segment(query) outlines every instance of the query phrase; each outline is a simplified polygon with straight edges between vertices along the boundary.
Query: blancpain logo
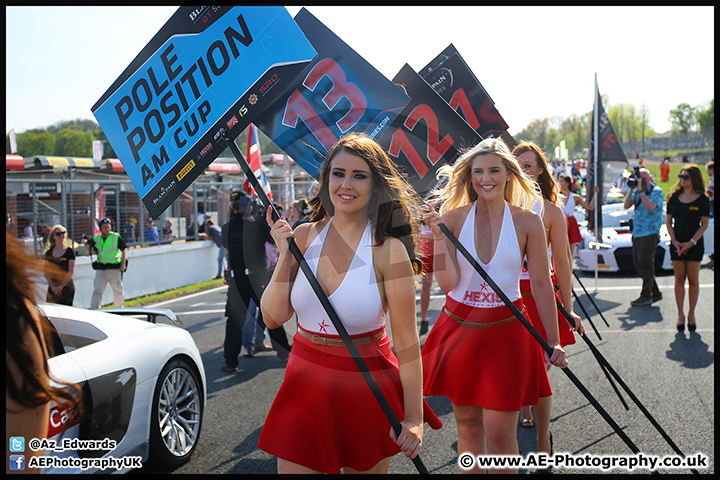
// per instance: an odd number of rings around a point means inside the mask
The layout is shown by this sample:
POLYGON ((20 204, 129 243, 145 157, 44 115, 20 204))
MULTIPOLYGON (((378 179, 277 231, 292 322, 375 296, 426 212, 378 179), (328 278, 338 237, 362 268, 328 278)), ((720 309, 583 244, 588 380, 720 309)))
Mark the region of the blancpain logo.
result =
POLYGON ((436 91, 442 87, 443 91, 447 86, 452 87, 453 83, 453 76, 452 71, 446 68, 441 68, 439 72, 435 74, 434 79, 430 85, 436 91), (449 81, 449 85, 444 85, 449 81))

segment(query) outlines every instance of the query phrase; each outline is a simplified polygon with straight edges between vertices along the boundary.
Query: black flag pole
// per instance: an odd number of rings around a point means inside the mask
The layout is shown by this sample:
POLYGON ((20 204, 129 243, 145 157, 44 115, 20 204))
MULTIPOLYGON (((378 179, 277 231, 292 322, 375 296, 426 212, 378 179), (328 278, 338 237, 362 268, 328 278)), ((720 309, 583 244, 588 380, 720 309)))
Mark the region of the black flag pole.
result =
MULTIPOLYGON (((390 405, 349 335, 338 315, 319 283, 315 275, 310 268, 293 238, 288 238, 289 250, 305 275, 323 307, 337 331, 340 337, 388 420, 397 436, 401 435, 402 427, 390 405)), ((266 209, 272 207, 274 221, 281 217, 270 201, 235 142, 230 136, 228 132, 224 130, 222 137, 236 158, 240 166, 260 198, 266 209)), ((412 461, 420 474, 427 475, 430 474, 418 454, 412 461)))
POLYGON ((586 318, 590 324, 600 340, 602 340, 602 338, 599 332, 595 326, 589 314, 583 305, 575 292, 571 289, 573 295, 577 303, 578 304, 585 315, 586 318))
MULTIPOLYGON (((626 410, 630 410, 628 406, 601 360, 598 356, 599 352, 596 353, 595 349, 591 348, 591 351, 616 394, 626 410)), ((555 296, 557 309, 561 312, 573 329, 576 329, 576 323, 557 296, 555 296)), ((559 291, 559 285, 554 282, 554 287, 556 291, 559 291)), ((586 342, 590 342, 585 336, 581 335, 586 342)), ((524 262, 524 266, 527 270, 527 262, 524 262)))
POLYGON ((586 295, 590 300, 596 310, 600 315, 606 325, 606 326, 610 327, 602 312, 598 307, 591 296, 589 294, 577 275, 573 269, 573 274, 578 282, 581 286, 586 295))
MULTIPOLYGON (((625 409, 629 411, 629 407, 611 377, 603 361, 600 357, 600 353, 585 335, 580 335, 589 347, 593 355, 598 362, 602 370, 625 409)), ((576 328, 575 322, 560 300, 556 296, 556 303, 558 308, 565 318, 574 329, 576 328)), ((555 286, 557 290, 557 285, 555 285, 555 286)))

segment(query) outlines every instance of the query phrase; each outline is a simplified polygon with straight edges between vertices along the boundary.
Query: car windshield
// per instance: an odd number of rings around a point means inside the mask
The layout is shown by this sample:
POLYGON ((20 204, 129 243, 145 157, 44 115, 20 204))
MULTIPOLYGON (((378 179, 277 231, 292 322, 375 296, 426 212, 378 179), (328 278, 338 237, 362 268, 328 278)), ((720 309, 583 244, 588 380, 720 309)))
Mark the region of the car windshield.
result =
POLYGON ((628 220, 632 219, 633 209, 626 210, 624 209, 613 209, 612 211, 603 211, 603 227, 611 227, 613 228, 624 227, 628 225, 628 220))

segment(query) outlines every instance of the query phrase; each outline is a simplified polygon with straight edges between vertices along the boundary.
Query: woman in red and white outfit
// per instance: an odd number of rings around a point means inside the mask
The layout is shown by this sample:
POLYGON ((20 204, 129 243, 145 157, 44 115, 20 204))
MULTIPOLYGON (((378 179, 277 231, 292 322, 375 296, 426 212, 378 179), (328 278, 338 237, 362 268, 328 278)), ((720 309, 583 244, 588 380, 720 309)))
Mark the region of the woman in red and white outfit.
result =
POLYGON ((363 134, 351 134, 339 140, 329 152, 321 172, 319 192, 309 201, 313 210, 311 222, 300 225, 294 232, 284 217, 273 223, 269 210, 267 219, 280 254, 272 279, 261 300, 264 321, 270 329, 281 326, 297 312, 298 326, 283 382, 266 419, 258 444, 259 448, 278 457, 278 473, 388 473, 391 456, 401 452, 413 459, 422 445, 424 420, 434 429, 443 425, 422 397, 422 370, 415 304, 415 275, 421 272, 413 199, 385 153, 378 144, 363 134), (293 237, 400 422, 403 430, 396 435, 306 278, 288 249, 288 237, 293 237), (392 343, 383 328, 389 312, 393 336, 392 343))
MULTIPOLYGON (((425 395, 441 395, 451 399, 457 424, 459 453, 505 455, 519 455, 516 431, 518 414, 522 406, 537 404, 540 392, 551 394, 548 377, 542 360, 563 368, 568 364, 567 357, 559 342, 557 313, 549 266, 544 228, 541 218, 529 209, 533 201, 540 199, 531 180, 521 172, 517 162, 502 140, 490 138, 483 141, 460 158, 454 167, 442 167, 440 173, 450 175, 450 181, 439 193, 442 216, 429 210, 423 218, 433 232, 435 240, 434 274, 441 289, 448 292, 445 304, 422 349, 425 395), (497 285, 521 312, 525 310, 519 288, 519 279, 524 257, 527 261, 532 288, 552 353, 548 356, 498 295, 444 235, 438 226, 444 224, 471 253, 497 285)), ((514 473, 507 469, 490 469, 489 473, 514 473)), ((475 464, 467 473, 482 473, 475 464)))
POLYGON ((563 202, 562 207, 567 220, 567 232, 571 256, 572 257, 576 256, 575 245, 583 240, 579 228, 577 220, 574 215, 576 204, 581 206, 587 211, 593 211, 596 205, 596 199, 599 188, 595 187, 592 201, 589 203, 580 195, 576 194, 571 191, 572 179, 569 175, 561 175, 559 179, 560 191, 561 197, 563 202))
MULTIPOLYGON (((581 318, 573 312, 572 291, 572 271, 566 221, 558 196, 558 187, 547 166, 547 162, 541 149, 533 142, 521 142, 513 150, 522 171, 537 183, 543 196, 543 201, 535 203, 533 210, 541 216, 544 225, 549 248, 551 277, 554 285, 558 286, 557 294, 563 306, 573 319, 575 327, 580 334, 585 333, 581 318)), ((539 452, 552 453, 549 427, 551 410, 551 396, 541 396, 534 410, 537 423, 537 443, 539 452)), ((539 320, 537 306, 532 291, 528 271, 523 268, 520 283, 520 290, 534 326, 547 342, 548 339, 542 324, 539 320)), ((572 327, 563 315, 558 311, 560 343, 562 347, 576 343, 572 327)), ((524 406, 521 412, 522 427, 533 427, 533 418, 530 406, 524 406)))

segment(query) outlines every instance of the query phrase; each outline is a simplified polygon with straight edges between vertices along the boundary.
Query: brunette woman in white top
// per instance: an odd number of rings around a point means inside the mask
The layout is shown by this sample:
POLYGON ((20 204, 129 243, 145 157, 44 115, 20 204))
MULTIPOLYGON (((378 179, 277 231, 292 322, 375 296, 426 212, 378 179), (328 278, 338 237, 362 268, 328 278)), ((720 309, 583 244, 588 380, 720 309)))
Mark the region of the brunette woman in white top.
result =
POLYGON ((279 327, 297 313, 298 326, 283 383, 268 414, 259 442, 259 448, 278 457, 278 473, 388 473, 391 456, 401 452, 413 459, 422 445, 424 420, 436 429, 442 424, 422 398, 422 370, 416 320, 414 275, 421 271, 413 199, 385 153, 378 144, 363 134, 350 134, 342 139, 329 151, 321 173, 319 192, 309 201, 313 211, 310 223, 301 224, 294 232, 284 217, 273 223, 270 210, 267 219, 280 254, 272 279, 261 300, 262 315, 269 329, 279 327), (294 239, 402 425, 402 432, 396 436, 306 278, 288 248, 288 237, 294 239), (390 317, 395 355, 384 329, 387 313, 390 317))

